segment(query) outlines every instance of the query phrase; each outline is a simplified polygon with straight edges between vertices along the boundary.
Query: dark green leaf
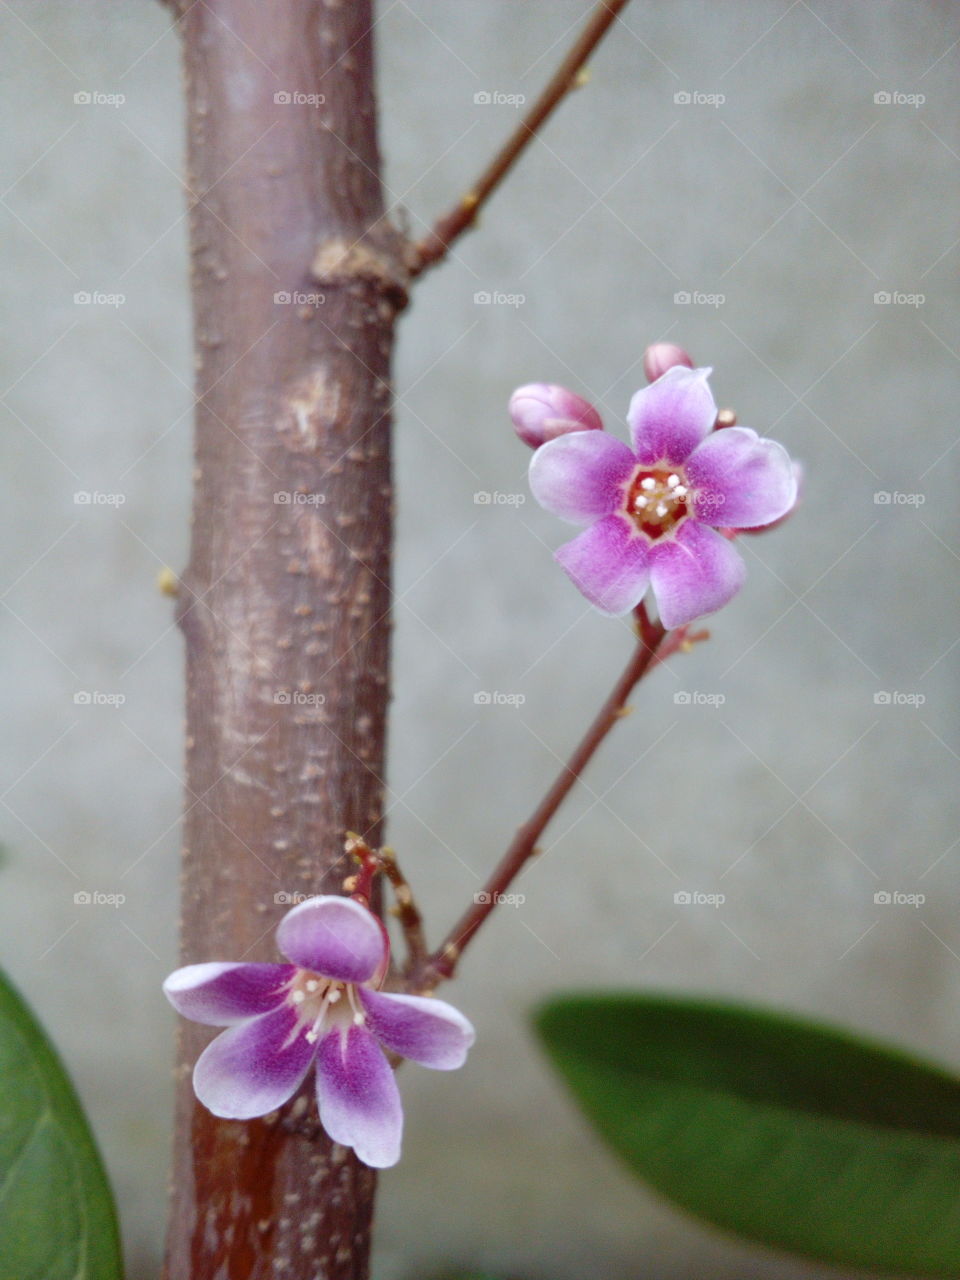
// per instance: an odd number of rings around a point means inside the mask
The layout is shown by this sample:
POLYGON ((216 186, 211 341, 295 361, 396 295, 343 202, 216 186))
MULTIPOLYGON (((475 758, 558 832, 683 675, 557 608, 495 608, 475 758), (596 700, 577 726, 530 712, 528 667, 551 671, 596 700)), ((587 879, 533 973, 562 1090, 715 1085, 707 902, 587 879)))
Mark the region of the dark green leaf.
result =
POLYGON ((113 1199, 98 1153, 74 1089, 45 1034, 17 994, 0 975, 0 1279, 5 1280, 119 1280, 123 1273, 113 1199))
POLYGON ((677 1204, 712 1223, 762 1243, 830 1263, 927 1276, 960 1276, 960 1081, 935 1066, 845 1032, 776 1013, 695 999, 623 994, 564 998, 550 1002, 537 1015, 537 1028, 551 1058, 595 1127, 636 1173, 677 1204))

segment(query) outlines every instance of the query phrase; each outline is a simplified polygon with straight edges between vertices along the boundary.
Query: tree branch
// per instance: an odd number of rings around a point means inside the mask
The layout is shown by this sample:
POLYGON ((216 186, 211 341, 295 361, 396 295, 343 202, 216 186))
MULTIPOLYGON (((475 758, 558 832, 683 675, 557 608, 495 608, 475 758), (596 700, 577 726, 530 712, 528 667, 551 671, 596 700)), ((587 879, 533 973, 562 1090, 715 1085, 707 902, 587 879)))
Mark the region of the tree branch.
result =
POLYGON ((525 117, 479 178, 450 211, 438 220, 429 234, 410 248, 407 265, 413 278, 444 259, 455 241, 474 225, 481 209, 512 168, 544 123, 570 91, 578 86, 579 72, 629 0, 600 0, 583 31, 525 117))
POLYGON ((484 886, 436 951, 412 973, 411 986, 426 991, 453 976, 457 964, 469 942, 497 905, 517 875, 538 851, 537 844, 544 831, 598 749, 614 726, 626 713, 626 701, 638 683, 651 669, 673 653, 707 637, 705 631, 690 635, 686 626, 668 633, 661 623, 650 620, 643 604, 636 611, 638 643, 627 665, 577 747, 529 819, 517 830, 516 835, 484 886))

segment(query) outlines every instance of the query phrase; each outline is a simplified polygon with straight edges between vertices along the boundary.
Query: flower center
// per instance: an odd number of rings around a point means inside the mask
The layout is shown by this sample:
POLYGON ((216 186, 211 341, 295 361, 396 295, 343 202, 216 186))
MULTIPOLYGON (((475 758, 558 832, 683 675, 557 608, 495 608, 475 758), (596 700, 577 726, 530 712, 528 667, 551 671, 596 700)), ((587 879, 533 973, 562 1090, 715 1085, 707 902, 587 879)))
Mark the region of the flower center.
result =
POLYGON ((306 1035, 307 1041, 316 1042, 325 1026, 334 1025, 346 1026, 364 1021, 364 1015, 357 999, 354 986, 307 970, 299 969, 292 980, 287 998, 298 1012, 300 1026, 309 1025, 306 1035))
POLYGON ((660 538, 669 532, 689 514, 687 502, 689 493, 682 472, 676 469, 654 468, 638 470, 626 491, 625 510, 640 530, 653 540, 660 538))

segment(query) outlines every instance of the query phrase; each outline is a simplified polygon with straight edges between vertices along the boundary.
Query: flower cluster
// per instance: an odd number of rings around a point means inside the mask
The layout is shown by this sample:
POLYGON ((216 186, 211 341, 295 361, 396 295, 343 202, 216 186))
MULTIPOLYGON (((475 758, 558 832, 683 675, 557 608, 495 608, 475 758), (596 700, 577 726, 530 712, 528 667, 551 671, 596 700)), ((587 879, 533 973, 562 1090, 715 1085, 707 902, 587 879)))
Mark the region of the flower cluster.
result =
POLYGON ((606 615, 624 615, 637 607, 650 587, 663 625, 673 629, 724 606, 742 586, 747 571, 729 536, 735 531, 757 529, 780 521, 796 503, 798 474, 785 449, 750 429, 718 423, 718 410, 708 383, 710 368, 688 368, 689 358, 683 360, 668 354, 664 373, 661 360, 646 362, 656 381, 633 396, 628 410, 631 446, 595 428, 599 422, 594 408, 564 388, 541 385, 520 388, 511 399, 511 414, 520 437, 535 447, 529 470, 530 489, 543 508, 586 529, 556 552, 555 557, 587 599, 606 615), (558 415, 568 424, 560 434, 551 428, 558 415), (541 404, 540 433, 530 408, 541 404))
POLYGON ((471 1024, 453 1007, 438 999, 377 991, 387 967, 388 943, 377 917, 355 900, 334 896, 319 896, 302 902, 287 913, 277 929, 277 946, 291 963, 202 963, 178 969, 164 982, 164 993, 182 1015, 197 1022, 229 1028, 212 1041, 195 1064, 193 1080, 196 1096, 216 1116, 246 1120, 272 1112, 294 1096, 313 1065, 316 1069, 316 1090, 321 1123, 333 1141, 352 1147, 360 1159, 372 1167, 389 1167, 399 1160, 403 1118, 396 1077, 382 1049, 439 1070, 460 1068, 475 1037, 471 1024))

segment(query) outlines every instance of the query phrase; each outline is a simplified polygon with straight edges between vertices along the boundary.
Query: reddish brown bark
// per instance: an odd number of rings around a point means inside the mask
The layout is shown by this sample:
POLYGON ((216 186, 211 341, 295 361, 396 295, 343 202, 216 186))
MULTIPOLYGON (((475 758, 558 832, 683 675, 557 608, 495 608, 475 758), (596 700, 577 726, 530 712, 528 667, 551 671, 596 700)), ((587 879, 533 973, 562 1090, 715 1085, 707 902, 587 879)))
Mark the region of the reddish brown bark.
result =
MULTIPOLYGON (((192 551, 180 589, 179 612, 187 648, 187 768, 182 937, 183 960, 274 960, 273 928, 286 908, 276 895, 338 890, 344 875, 343 832, 353 828, 379 840, 387 695, 391 518, 389 369, 394 316, 405 299, 400 240, 382 219, 369 0, 206 0, 179 6, 185 61, 198 402, 192 551), (323 303, 278 304, 275 293, 323 294, 323 303), (323 103, 274 101, 277 94, 323 95, 323 103)), ((327 1141, 304 1097, 273 1119, 240 1124, 217 1120, 194 1101, 189 1072, 212 1033, 185 1023, 180 1032, 177 1112, 167 1270, 168 1280, 359 1280, 366 1275, 375 1178, 373 1172, 327 1141)))

